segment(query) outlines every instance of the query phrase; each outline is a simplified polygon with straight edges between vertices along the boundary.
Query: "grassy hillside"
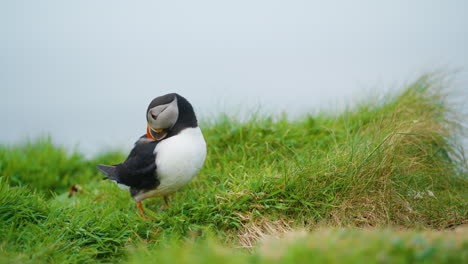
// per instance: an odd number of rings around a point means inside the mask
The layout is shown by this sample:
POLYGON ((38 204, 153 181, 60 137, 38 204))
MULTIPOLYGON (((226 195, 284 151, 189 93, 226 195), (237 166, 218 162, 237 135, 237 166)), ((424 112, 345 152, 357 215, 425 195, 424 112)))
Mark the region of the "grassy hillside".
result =
POLYGON ((290 121, 286 118, 257 115, 244 123, 226 115, 203 123, 203 132, 208 144, 208 156, 204 167, 193 182, 171 197, 171 206, 164 208, 162 199, 144 200, 147 215, 155 221, 145 221, 139 217, 134 203, 128 194, 102 178, 95 168, 96 163, 111 164, 121 162, 126 153, 110 153, 88 160, 78 153, 68 154, 66 150, 53 145, 50 139, 42 139, 14 146, 0 146, 0 263, 60 263, 107 262, 160 263, 189 262, 276 263, 280 261, 294 264, 305 257, 314 263, 371 262, 399 263, 430 262, 452 263, 466 261, 468 257, 467 229, 459 226, 467 223, 468 179, 467 164, 452 141, 459 131, 444 100, 440 83, 425 76, 407 87, 401 94, 365 103, 337 115, 317 114, 290 121), (75 184, 81 185, 81 191, 68 199, 68 189, 75 184))

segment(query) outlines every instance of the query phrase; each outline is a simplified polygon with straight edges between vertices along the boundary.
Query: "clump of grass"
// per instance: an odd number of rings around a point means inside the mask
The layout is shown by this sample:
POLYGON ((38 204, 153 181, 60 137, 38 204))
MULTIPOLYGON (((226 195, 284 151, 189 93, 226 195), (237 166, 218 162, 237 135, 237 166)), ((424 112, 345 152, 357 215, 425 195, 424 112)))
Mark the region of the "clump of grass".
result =
POLYGON ((243 217, 231 216, 239 220, 266 216, 294 218, 297 224, 307 224, 327 219, 337 225, 371 226, 388 225, 421 226, 443 228, 463 223, 466 219, 466 196, 462 190, 467 188, 466 173, 460 170, 461 162, 453 158, 457 154, 451 142, 455 127, 448 117, 450 111, 444 102, 444 98, 427 76, 409 86, 404 94, 375 105, 364 104, 354 110, 350 110, 337 117, 320 116, 316 117, 309 116, 304 120, 289 122, 285 119, 262 118, 256 117, 245 123, 237 123, 225 118, 213 124, 205 133, 210 144, 208 162, 203 177, 209 177, 208 183, 216 182, 216 205, 226 211, 240 213, 243 217))
POLYGON ((23 222, 30 222, 37 223, 46 218, 49 212, 48 208, 45 201, 41 196, 36 194, 25 188, 17 187, 11 187, 5 183, 3 177, 0 177, 0 220, 3 224, 2 227, 15 225, 15 224, 23 222))
MULTIPOLYGON (((111 164, 121 162, 125 156, 120 153, 105 154, 91 160, 53 145, 49 138, 14 146, 0 146, 0 230, 1 234, 0 255, 9 262, 43 262, 70 263, 90 261, 95 262, 116 262, 128 256, 128 250, 138 245, 148 248, 148 259, 173 259, 180 250, 180 258, 191 259, 198 249, 201 253, 200 262, 210 259, 209 252, 220 250, 220 255, 213 254, 213 259, 231 257, 233 262, 260 260, 270 262, 255 245, 266 236, 279 236, 297 229, 314 230, 317 226, 346 227, 385 227, 439 229, 454 228, 467 222, 467 171, 465 162, 451 141, 457 133, 457 125, 453 123, 439 83, 426 76, 407 87, 401 94, 373 103, 364 103, 339 115, 318 114, 291 121, 285 116, 276 117, 257 115, 242 123, 233 117, 223 116, 204 125, 203 130, 208 146, 208 156, 204 167, 194 181, 171 198, 171 206, 164 210, 160 209, 161 201, 157 199, 145 200, 146 213, 156 221, 149 222, 140 218, 130 197, 111 183, 104 181, 95 168, 98 163, 111 164), (78 183, 83 189, 68 199, 68 188, 78 183), (248 248, 252 253, 226 250, 227 247, 248 248), (168 253, 160 253, 165 245, 174 246, 168 253), (180 241, 192 241, 193 245, 186 246, 180 241), (216 242, 197 242, 213 238, 216 242)), ((316 251, 307 238, 303 247, 294 244, 281 260, 293 259, 316 251)), ((434 244, 437 255, 428 254, 433 261, 441 254, 456 255, 444 244, 434 244)), ((394 251, 404 259, 420 252, 403 243, 403 249, 394 251)), ((135 254, 130 253, 130 260, 139 261, 145 250, 138 249, 135 254)), ((376 237, 376 244, 383 243, 382 237, 364 232, 363 236, 376 237)), ((350 243, 364 243, 366 239, 349 238, 350 243)), ((360 245, 364 251, 374 252, 376 248, 360 245)), ((334 230, 327 239, 335 242, 337 234, 334 230)), ((390 245, 383 254, 394 252, 390 245)), ((347 252, 344 245, 334 249, 347 252)), ((358 255, 357 260, 367 260, 358 255)))
POLYGON ((14 147, 0 146, 0 171, 2 176, 7 180, 9 184, 15 186, 22 185, 26 185, 31 189, 41 191, 45 196, 49 197, 54 193, 60 193, 67 190, 74 184, 82 182, 88 182, 96 179, 95 164, 96 161, 110 162, 120 160, 124 156, 120 153, 110 153, 102 155, 93 161, 85 160, 84 156, 76 152, 69 154, 67 150, 62 147, 54 145, 50 137, 45 137, 34 141, 29 141, 14 147))

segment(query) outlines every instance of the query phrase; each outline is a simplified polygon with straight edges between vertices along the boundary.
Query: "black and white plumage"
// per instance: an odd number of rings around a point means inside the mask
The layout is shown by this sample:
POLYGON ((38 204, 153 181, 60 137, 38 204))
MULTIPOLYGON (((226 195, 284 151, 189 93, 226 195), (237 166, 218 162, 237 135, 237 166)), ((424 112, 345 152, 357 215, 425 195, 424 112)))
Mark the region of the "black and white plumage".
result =
POLYGON ((150 104, 146 112, 147 124, 147 134, 138 139, 126 160, 122 163, 110 166, 106 165, 96 165, 100 171, 107 175, 106 179, 114 180, 122 189, 127 189, 136 202, 141 215, 145 218, 142 208, 141 201, 150 197, 164 197, 167 204, 166 197, 175 192, 190 182, 202 166, 206 156, 206 144, 200 129, 192 106, 185 98, 177 94, 173 93, 155 98, 150 104))

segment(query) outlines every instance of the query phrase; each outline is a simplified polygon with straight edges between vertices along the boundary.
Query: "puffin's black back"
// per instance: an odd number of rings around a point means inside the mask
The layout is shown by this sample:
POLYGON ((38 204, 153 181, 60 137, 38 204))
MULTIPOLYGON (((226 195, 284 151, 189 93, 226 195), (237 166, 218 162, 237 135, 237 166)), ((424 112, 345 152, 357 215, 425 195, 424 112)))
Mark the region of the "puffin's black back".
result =
POLYGON ((153 189, 159 185, 159 181, 157 180, 155 158, 154 150, 159 141, 148 141, 141 138, 136 144, 125 161, 117 165, 117 172, 122 183, 128 186, 139 189, 153 189))

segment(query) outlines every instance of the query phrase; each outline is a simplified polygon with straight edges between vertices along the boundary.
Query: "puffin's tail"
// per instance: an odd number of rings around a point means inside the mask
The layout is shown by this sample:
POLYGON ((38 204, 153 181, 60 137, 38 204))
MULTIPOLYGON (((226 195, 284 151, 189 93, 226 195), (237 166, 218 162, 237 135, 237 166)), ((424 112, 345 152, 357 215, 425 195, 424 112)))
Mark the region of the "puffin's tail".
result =
POLYGON ((102 179, 107 179, 115 181, 118 183, 120 183, 120 179, 117 171, 116 166, 102 165, 96 165, 96 168, 106 175, 108 175, 102 179))

